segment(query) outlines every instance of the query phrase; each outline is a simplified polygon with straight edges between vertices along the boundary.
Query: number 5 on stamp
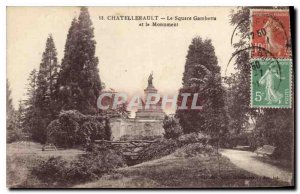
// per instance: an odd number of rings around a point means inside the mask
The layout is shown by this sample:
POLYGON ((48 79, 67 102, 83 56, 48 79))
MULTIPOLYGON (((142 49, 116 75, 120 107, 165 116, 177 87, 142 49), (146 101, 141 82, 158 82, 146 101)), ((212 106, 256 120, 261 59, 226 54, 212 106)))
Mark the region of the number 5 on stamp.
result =
POLYGON ((291 86, 292 64, 291 60, 287 59, 257 59, 251 62, 251 107, 256 108, 291 108, 291 86))

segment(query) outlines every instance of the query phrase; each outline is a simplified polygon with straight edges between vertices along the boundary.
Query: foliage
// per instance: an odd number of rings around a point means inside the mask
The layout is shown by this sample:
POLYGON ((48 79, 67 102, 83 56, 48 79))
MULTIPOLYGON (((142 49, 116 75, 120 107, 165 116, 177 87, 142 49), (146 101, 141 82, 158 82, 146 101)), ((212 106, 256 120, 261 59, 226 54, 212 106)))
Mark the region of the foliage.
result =
POLYGON ((16 117, 17 115, 17 113, 13 106, 12 102, 10 86, 9 85, 8 80, 6 80, 6 117, 7 135, 7 143, 10 143, 18 140, 19 138, 18 125, 18 121, 16 117))
MULTIPOLYGON (((226 136, 221 139, 220 143, 222 147, 229 148, 233 148, 239 145, 242 146, 246 146, 250 145, 251 138, 252 140, 253 138, 253 134, 251 133, 247 133, 243 132, 243 133, 236 134, 236 133, 226 135, 226 136)), ((252 146, 253 146, 252 144, 251 148, 254 149, 252 146)))
POLYGON ((57 83, 59 66, 57 60, 57 54, 53 38, 50 34, 48 38, 47 38, 45 50, 43 53, 41 62, 39 67, 39 71, 33 70, 28 78, 29 82, 27 90, 27 94, 28 98, 25 102, 25 106, 24 127, 25 132, 29 132, 31 135, 33 140, 38 142, 45 143, 46 139, 46 128, 50 121, 54 119, 57 115, 58 111, 57 102, 57 83))
POLYGON ((51 157, 47 160, 40 159, 37 163, 36 165, 31 168, 31 173, 32 175, 37 177, 40 181, 55 186, 59 184, 63 184, 67 182, 65 178, 67 169, 67 162, 60 157, 51 157))
MULTIPOLYGON (((29 169, 33 166, 38 165, 40 162, 40 158, 41 157, 36 154, 33 155, 29 154, 20 154, 13 153, 13 151, 11 150, 15 150, 19 153, 20 151, 20 146, 22 150, 23 148, 24 149, 26 143, 14 142, 16 143, 8 144, 7 146, 8 152, 6 160, 7 186, 11 188, 33 188, 40 184, 38 180, 30 175, 29 169), (14 147, 13 149, 10 148, 14 147)), ((34 143, 32 143, 31 147, 35 147, 34 143)))
POLYGON ((208 145, 200 143, 192 143, 183 146, 176 150, 175 155, 181 157, 187 157, 200 156, 204 157, 209 155, 216 154, 216 150, 210 145, 208 145))
POLYGON ((250 11, 249 7, 242 7, 232 12, 230 24, 237 26, 236 33, 241 35, 237 37, 238 41, 233 41, 232 44, 235 49, 235 51, 232 57, 230 65, 231 64, 235 63, 234 67, 236 72, 225 78, 225 82, 228 86, 227 93, 227 100, 228 114, 230 118, 230 126, 231 132, 239 134, 245 130, 250 118, 254 123, 256 117, 259 116, 260 112, 259 110, 253 109, 249 107, 250 101, 250 77, 251 71, 249 51, 250 45, 249 32, 250 34, 250 11))
POLYGON ((61 111, 58 119, 54 120, 48 125, 47 130, 48 131, 47 138, 47 143, 54 143, 55 145, 67 147, 72 147, 76 145, 87 145, 91 143, 95 140, 100 139, 110 140, 111 136, 111 130, 109 124, 109 120, 105 117, 101 116, 83 115, 79 111, 75 110, 71 110, 67 111, 61 111))
POLYGON ((117 150, 109 149, 102 147, 103 148, 99 148, 96 152, 93 152, 89 154, 81 156, 79 159, 71 162, 70 167, 71 170, 68 173, 68 179, 75 182, 80 183, 84 181, 94 180, 99 178, 103 175, 110 172, 115 169, 121 167, 126 166, 125 161, 121 153, 117 150))
POLYGON ((96 182, 84 185, 80 185, 80 187, 92 187, 97 188, 104 187, 106 188, 108 184, 113 188, 119 186, 121 181, 128 187, 140 188, 140 186, 154 188, 181 188, 185 187, 194 188, 213 188, 217 187, 228 188, 265 187, 277 187, 290 185, 289 183, 280 181, 278 179, 274 179, 258 176, 242 169, 233 164, 228 158, 220 156, 218 160, 216 155, 212 155, 207 157, 198 157, 200 156, 184 158, 186 157, 170 157, 137 165, 131 167, 118 170, 119 178, 109 180, 109 182, 102 178, 96 182), (220 165, 220 171, 218 168, 220 165))
POLYGON ((71 185, 81 183, 98 179, 105 174, 110 172, 117 168, 125 166, 125 162, 122 156, 119 152, 111 149, 102 148, 96 152, 91 152, 80 156, 76 159, 68 162, 61 157, 51 157, 46 160, 42 159, 41 158, 37 164, 31 167, 31 174, 39 179, 38 180, 50 187, 70 186, 71 185))
POLYGON ((7 128, 12 128, 14 124, 14 118, 15 110, 12 103, 11 92, 11 91, 8 80, 6 80, 6 112, 7 110, 6 118, 7 128))
POLYGON ((183 132, 181 127, 178 122, 174 117, 166 116, 165 117, 163 123, 163 127, 165 131, 164 136, 165 138, 170 139, 170 138, 175 139, 179 137, 183 132))
POLYGON ((207 144, 211 138, 209 135, 205 135, 204 133, 191 133, 189 134, 184 134, 179 137, 178 140, 181 145, 184 145, 194 143, 200 143, 207 144))
POLYGON ((294 123, 290 120, 294 118, 292 110, 286 109, 272 109, 268 110, 265 110, 261 117, 257 119, 257 125, 255 129, 254 128, 254 133, 253 137, 255 138, 256 142, 255 147, 259 147, 263 145, 271 145, 277 147, 274 157, 278 157, 286 159, 292 159, 294 154, 294 123))
POLYGON ((7 130, 6 141, 8 143, 10 143, 20 140, 22 136, 22 134, 20 130, 8 128, 7 130))
POLYGON ((37 78, 37 73, 36 69, 33 69, 30 74, 28 79, 27 79, 29 83, 27 85, 27 93, 26 91, 27 98, 24 102, 25 109, 23 127, 25 132, 28 132, 32 134, 36 134, 34 126, 35 126, 39 119, 38 115, 36 111, 36 98, 37 78))
POLYGON ((37 108, 42 117, 49 119, 47 120, 52 120, 58 112, 55 108, 56 108, 56 97, 57 91, 56 84, 57 86, 58 73, 60 66, 57 61, 57 54, 56 49, 52 35, 48 35, 50 36, 47 38, 45 51, 43 53, 37 77, 37 83, 36 81, 37 86, 36 91, 36 102, 37 108))
POLYGON ((206 146, 211 138, 209 135, 205 135, 204 133, 192 133, 188 134, 184 134, 180 136, 177 138, 172 138, 168 139, 164 138, 157 139, 155 143, 153 143, 147 147, 143 151, 141 154, 139 159, 142 161, 146 161, 160 158, 168 155, 175 152, 177 149, 188 145, 191 144, 203 145, 206 146))
POLYGON ((145 149, 138 158, 142 161, 146 161, 160 158, 164 156, 166 156, 172 153, 180 146, 178 141, 173 139, 165 139, 163 138, 159 139, 154 143, 153 143, 147 147, 145 149))
POLYGON ((154 140, 162 137, 163 136, 159 135, 145 136, 141 135, 124 135, 120 137, 120 141, 135 140, 154 140))
POLYGON ((51 121, 49 125, 47 127, 47 142, 52 143, 53 143, 58 146, 65 146, 66 142, 66 137, 67 139, 66 132, 65 134, 61 127, 61 124, 58 119, 51 121))
POLYGON ((228 85, 227 99, 228 112, 230 119, 230 127, 233 133, 237 134, 242 133, 250 119, 254 125, 254 129, 253 134, 248 137, 249 145, 254 149, 265 144, 268 144, 277 147, 276 154, 279 157, 288 158, 292 158, 293 154, 294 138, 293 109, 286 109, 282 110, 272 109, 254 109, 249 107, 250 101, 250 73, 251 73, 249 52, 250 44, 249 33, 250 35, 250 11, 249 7, 242 7, 233 12, 231 16, 231 24, 237 26, 238 34, 240 34, 239 41, 233 43, 233 45, 236 50, 232 60, 234 60, 235 68, 237 72, 229 78, 228 76, 225 80, 228 85), (245 49, 245 51, 241 50, 245 49))
MULTIPOLYGON (((61 67, 58 63, 57 58, 57 54, 54 42, 51 35, 47 38, 45 51, 43 52, 42 59, 38 71, 34 70, 30 74, 27 94, 28 98, 25 102, 25 116, 23 120, 24 131, 30 133, 34 141, 45 143, 47 136, 46 127, 59 116, 60 110, 69 110, 74 109, 86 114, 93 114, 97 113, 96 102, 102 87, 98 68, 98 59, 95 55, 95 47, 96 43, 94 39, 94 34, 91 20, 87 8, 82 6, 78 20, 74 19, 69 30, 65 47, 65 52, 61 67)), ((72 143, 76 143, 78 136, 93 137, 97 138, 101 136, 107 138, 110 134, 109 130, 105 130, 105 134, 96 134, 102 131, 103 124, 90 117, 85 123, 80 123, 80 127, 73 119, 60 123, 65 131, 62 132, 76 131, 76 135, 72 134, 69 138, 72 143), (65 125, 67 121, 70 126, 65 125)), ((60 120, 64 119, 64 115, 60 115, 60 120)), ((58 129, 56 124, 55 131, 58 129)))
POLYGON ((7 137, 6 139, 7 143, 10 143, 21 140, 25 137, 23 129, 24 117, 24 105, 22 101, 19 101, 19 107, 16 111, 12 105, 11 92, 9 88, 8 81, 7 83, 7 115, 6 119, 7 129, 7 137))
POLYGON ((198 132, 202 131, 211 134, 219 135, 219 133, 225 133, 227 129, 227 116, 224 108, 225 104, 224 100, 225 96, 225 91, 221 83, 220 66, 219 66, 213 45, 209 39, 203 40, 199 37, 195 37, 190 45, 186 59, 185 70, 183 76, 183 85, 179 92, 178 104, 180 105, 180 97, 182 93, 200 94, 199 95, 198 101, 200 101, 197 105, 201 105, 203 110, 197 110, 189 109, 187 110, 177 109, 176 114, 184 133, 198 132))
POLYGON ((68 110, 75 109, 85 114, 93 114, 97 113, 96 101, 102 88, 101 85, 101 81, 99 76, 98 63, 98 59, 95 55, 96 42, 94 39, 94 31, 87 7, 81 7, 80 14, 78 20, 74 18, 69 29, 65 46, 64 55, 62 62, 58 83, 60 91, 59 92, 59 103, 63 110, 68 110))

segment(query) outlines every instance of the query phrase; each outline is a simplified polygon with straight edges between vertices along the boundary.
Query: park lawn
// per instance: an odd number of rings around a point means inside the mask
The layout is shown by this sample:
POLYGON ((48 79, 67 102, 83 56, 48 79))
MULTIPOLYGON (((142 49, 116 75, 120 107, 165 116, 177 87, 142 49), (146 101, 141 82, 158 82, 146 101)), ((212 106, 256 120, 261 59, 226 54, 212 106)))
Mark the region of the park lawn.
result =
POLYGON ((226 158, 221 156, 220 159, 220 173, 219 175, 218 161, 217 156, 196 156, 188 158, 181 157, 177 157, 172 154, 157 160, 145 162, 134 166, 118 169, 112 174, 105 175, 97 181, 85 184, 77 185, 74 187, 81 188, 209 188, 216 187, 214 188, 229 187, 277 187, 288 186, 288 183, 282 182, 268 178, 255 175, 237 167, 226 158))
POLYGON ((292 172, 294 168, 294 163, 293 165, 294 160, 292 159, 289 160, 285 159, 271 159, 267 157, 262 157, 256 156, 258 157, 254 157, 258 160, 265 163, 278 167, 280 169, 287 171, 292 172))
POLYGON ((7 187, 12 188, 23 188, 42 187, 44 186, 40 181, 30 175, 29 169, 37 164, 39 159, 47 159, 53 156, 60 156, 67 161, 71 161, 75 159, 78 155, 84 153, 83 151, 74 149, 63 150, 53 151, 42 151, 42 145, 38 143, 28 142, 15 142, 7 145, 7 165, 6 170, 7 178, 6 183, 7 181, 7 187))
MULTIPOLYGON (((172 154, 160 159, 144 162, 133 166, 117 169, 113 173, 105 175, 97 181, 74 186, 82 188, 184 188, 236 187, 267 187, 272 186, 277 187, 284 186, 288 186, 288 183, 278 181, 258 176, 241 169, 237 167, 224 157, 220 157, 220 176, 219 176, 217 156, 201 155, 187 158, 183 157, 179 157, 172 154)), ((47 185, 43 185, 40 181, 30 175, 29 169, 37 164, 37 160, 44 159, 54 156, 61 156, 68 161, 73 161, 77 156, 85 152, 73 149, 54 151, 41 151, 42 145, 34 143, 15 143, 7 145, 7 186, 11 188, 35 188, 47 187, 47 185)))

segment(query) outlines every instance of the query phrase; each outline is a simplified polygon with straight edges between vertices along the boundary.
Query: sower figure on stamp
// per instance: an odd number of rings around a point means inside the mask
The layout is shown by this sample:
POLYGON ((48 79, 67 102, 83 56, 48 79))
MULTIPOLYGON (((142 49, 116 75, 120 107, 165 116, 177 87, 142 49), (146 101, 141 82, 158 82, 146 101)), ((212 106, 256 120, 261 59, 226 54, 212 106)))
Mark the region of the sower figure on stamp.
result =
POLYGON ((266 71, 264 75, 260 78, 259 83, 259 84, 264 85, 265 85, 266 93, 266 95, 265 100, 270 104, 273 102, 280 104, 281 104, 281 99, 283 98, 283 94, 280 93, 276 88, 276 79, 282 80, 286 78, 282 77, 281 77, 278 71, 278 69, 274 63, 272 63, 266 71))
POLYGON ((269 18, 265 25, 264 24, 264 28, 266 31, 265 41, 267 46, 267 50, 271 52, 273 54, 280 55, 283 47, 283 45, 279 44, 276 40, 274 33, 279 30, 279 31, 283 32, 282 28, 281 28, 273 18, 269 17, 269 18))

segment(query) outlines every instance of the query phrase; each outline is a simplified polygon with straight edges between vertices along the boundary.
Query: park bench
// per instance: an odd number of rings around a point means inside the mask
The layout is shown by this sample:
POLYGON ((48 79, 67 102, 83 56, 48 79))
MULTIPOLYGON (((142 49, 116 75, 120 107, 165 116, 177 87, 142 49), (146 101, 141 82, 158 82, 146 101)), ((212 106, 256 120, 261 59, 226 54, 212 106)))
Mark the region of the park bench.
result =
POLYGON ((42 147, 42 151, 54 151, 66 149, 64 147, 56 146, 53 144, 47 144, 42 147))
POLYGON ((269 145, 262 145, 264 146, 259 148, 254 152, 258 155, 267 156, 271 156, 274 152, 276 148, 276 147, 269 145))
POLYGON ((247 151, 251 150, 251 147, 249 146, 244 146, 238 145, 233 148, 234 149, 243 151, 247 151))
POLYGON ((57 150, 56 146, 52 144, 47 144, 49 145, 44 145, 42 149, 42 151, 54 151, 55 150, 56 151, 57 150))

